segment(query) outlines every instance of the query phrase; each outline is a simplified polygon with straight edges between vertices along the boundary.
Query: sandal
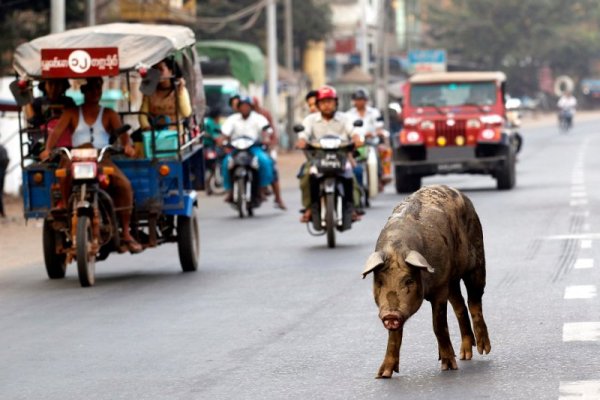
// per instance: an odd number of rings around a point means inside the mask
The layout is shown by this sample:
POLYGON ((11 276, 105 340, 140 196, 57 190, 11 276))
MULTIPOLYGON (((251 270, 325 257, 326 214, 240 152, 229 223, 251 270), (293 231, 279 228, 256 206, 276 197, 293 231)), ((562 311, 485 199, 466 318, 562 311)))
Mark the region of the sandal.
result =
POLYGON ((143 251, 143 249, 142 245, 138 243, 134 238, 128 240, 122 239, 121 240, 121 241, 127 248, 131 254, 134 254, 139 253, 143 251))
POLYGON ((302 223, 306 223, 310 222, 312 217, 312 213, 310 209, 306 209, 303 213, 300 219, 301 224, 302 223))

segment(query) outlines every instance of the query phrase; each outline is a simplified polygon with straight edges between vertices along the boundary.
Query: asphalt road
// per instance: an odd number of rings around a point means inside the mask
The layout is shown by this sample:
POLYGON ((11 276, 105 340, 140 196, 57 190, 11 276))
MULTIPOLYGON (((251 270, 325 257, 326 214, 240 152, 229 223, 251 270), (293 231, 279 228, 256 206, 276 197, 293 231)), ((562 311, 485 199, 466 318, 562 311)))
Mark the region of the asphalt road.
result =
MULTIPOLYGON (((373 379, 385 353, 387 334, 379 320, 371 292, 371 278, 360 280, 363 264, 394 205, 402 199, 390 189, 378 198, 363 220, 350 231, 338 236, 339 248, 327 249, 324 237, 309 237, 304 225, 298 224, 299 192, 289 188, 284 194, 291 211, 284 213, 264 204, 252 220, 240 220, 219 198, 201 199, 201 267, 197 273, 181 274, 174 244, 136 255, 113 256, 97 265, 97 283, 93 289, 80 289, 73 264, 63 281, 47 281, 43 265, 27 265, 27 253, 22 268, 0 268, 0 399, 498 399, 600 399, 600 300, 596 292, 600 276, 600 129, 597 120, 578 123, 571 134, 560 136, 553 125, 523 130, 525 142, 517 167, 517 187, 511 191, 498 192, 492 178, 472 176, 431 177, 424 184, 445 183, 465 191, 475 204, 484 228, 488 282, 483 304, 492 344, 491 354, 459 362, 459 371, 441 372, 428 302, 406 324, 399 371, 390 381, 373 379)), ((459 350, 460 338, 452 311, 448 317, 454 348, 459 350)))

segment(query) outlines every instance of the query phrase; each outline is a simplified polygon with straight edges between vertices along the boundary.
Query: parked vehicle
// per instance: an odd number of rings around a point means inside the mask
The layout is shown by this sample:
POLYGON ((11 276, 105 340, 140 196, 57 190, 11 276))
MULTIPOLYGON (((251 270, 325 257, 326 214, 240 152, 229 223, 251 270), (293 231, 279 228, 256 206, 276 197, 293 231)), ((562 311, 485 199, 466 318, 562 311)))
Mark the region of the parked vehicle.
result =
POLYGON ((505 190, 514 188, 516 181, 516 156, 518 144, 514 130, 507 129, 506 122, 505 94, 506 76, 501 72, 450 72, 440 73, 418 74, 412 77, 404 87, 404 102, 402 112, 404 126, 399 135, 393 138, 396 192, 401 193, 413 192, 420 189, 422 177, 439 174, 463 173, 492 175, 496 180, 498 189, 505 190))
MULTIPOLYGON (((176 57, 180 62, 192 102, 193 114, 189 119, 172 121, 168 130, 157 131, 154 127, 143 135, 145 154, 142 158, 124 159, 115 155, 112 160, 131 182, 134 193, 134 207, 131 218, 131 234, 145 249, 168 243, 177 243, 182 271, 194 271, 198 268, 200 251, 199 242, 198 197, 192 186, 193 159, 202 150, 196 120, 200 120, 203 101, 202 81, 194 45, 195 37, 189 28, 172 25, 168 26, 119 23, 82 28, 41 37, 16 48, 14 66, 20 78, 11 86, 21 107, 31 100, 26 91, 36 80, 56 77, 73 78, 109 76, 123 76, 128 85, 131 77, 143 77, 141 92, 151 95, 158 82, 155 70, 150 71, 151 66, 168 57, 176 57), (85 62, 86 68, 75 68, 85 62)), ((81 286, 92 286, 95 282, 95 262, 106 259, 111 253, 122 251, 119 241, 119 229, 112 201, 103 189, 110 177, 110 169, 98 167, 98 162, 113 148, 60 150, 73 160, 72 171, 57 169, 57 163, 40 162, 32 141, 33 133, 29 128, 20 128, 22 154, 24 214, 26 218, 44 218, 43 243, 45 263, 49 279, 59 279, 65 276, 67 265, 76 259, 81 286), (69 173, 75 180, 67 208, 55 208, 61 196, 57 176, 69 173)), ((136 120, 140 112, 132 112, 130 103, 127 109, 119 112, 122 119, 136 120)))

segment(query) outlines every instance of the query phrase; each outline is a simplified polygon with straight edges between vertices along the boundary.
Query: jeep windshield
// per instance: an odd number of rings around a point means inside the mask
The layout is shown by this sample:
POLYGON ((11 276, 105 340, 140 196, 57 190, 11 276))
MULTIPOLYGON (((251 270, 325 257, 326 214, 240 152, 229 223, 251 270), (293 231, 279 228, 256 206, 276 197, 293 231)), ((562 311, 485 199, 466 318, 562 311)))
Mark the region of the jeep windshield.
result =
POLYGON ((497 98, 497 88, 495 82, 467 82, 465 83, 423 84, 413 85, 410 90, 410 104, 415 107, 434 107, 436 108, 448 106, 454 107, 465 106, 472 106, 480 108, 483 106, 490 106, 496 104, 497 98))

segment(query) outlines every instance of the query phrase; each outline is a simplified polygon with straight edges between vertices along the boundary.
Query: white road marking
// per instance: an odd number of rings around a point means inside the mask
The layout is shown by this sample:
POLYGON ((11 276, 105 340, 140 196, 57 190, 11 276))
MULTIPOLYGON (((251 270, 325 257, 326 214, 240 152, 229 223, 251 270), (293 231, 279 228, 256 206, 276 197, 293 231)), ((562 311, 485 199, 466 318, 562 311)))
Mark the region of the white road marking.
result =
POLYGON ((581 240, 581 248, 584 249, 591 249, 592 245, 592 240, 586 239, 585 240, 581 240))
POLYGON ((585 192, 586 189, 584 185, 573 185, 572 187, 572 191, 575 192, 585 192))
POLYGON ((587 197, 587 193, 584 191, 574 191, 571 193, 571 197, 576 198, 582 198, 587 197))
POLYGON ((589 240, 600 239, 600 233, 574 233, 574 234, 552 235, 544 237, 543 238, 543 239, 550 240, 567 240, 571 239, 578 240, 589 240))
POLYGON ((567 286, 565 289, 564 299, 590 299, 596 297, 597 293, 596 285, 579 285, 577 286, 567 286))
POLYGON ((587 199, 576 199, 570 201, 570 206, 574 207, 577 206, 581 206, 589 204, 587 199))
POLYGON ((600 341, 600 322, 575 322, 573 323, 565 323, 563 326, 563 342, 582 341, 600 341))
POLYGON ((589 269, 594 267, 594 259, 586 258, 581 258, 577 259, 574 265, 574 269, 589 269))
POLYGON ((560 382, 559 395, 559 400, 595 400, 600 399, 600 380, 591 380, 587 381, 572 381, 560 382))

